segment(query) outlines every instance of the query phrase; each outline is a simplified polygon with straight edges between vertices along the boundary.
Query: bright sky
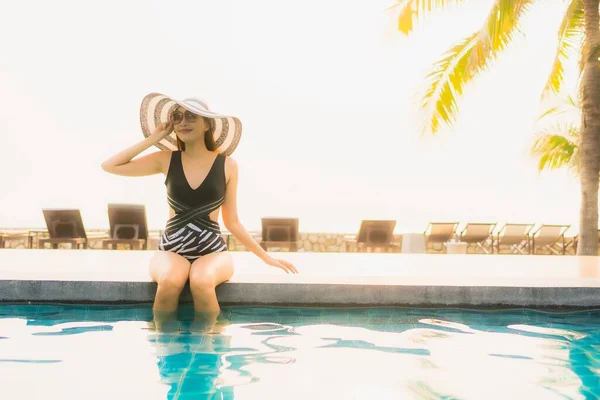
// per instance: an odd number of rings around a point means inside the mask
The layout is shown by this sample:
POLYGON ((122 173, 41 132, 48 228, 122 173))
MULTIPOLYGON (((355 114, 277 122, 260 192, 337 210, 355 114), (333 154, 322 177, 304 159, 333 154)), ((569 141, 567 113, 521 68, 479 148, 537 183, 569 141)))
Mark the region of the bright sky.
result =
POLYGON ((144 138, 139 125, 139 105, 145 93, 160 92, 180 98, 193 96, 205 99, 214 111, 236 115, 244 124, 243 138, 234 156, 240 166, 239 211, 246 228, 257 231, 262 216, 299 217, 301 231, 356 232, 361 219, 396 219, 398 232, 422 231, 429 220, 568 223, 579 225, 579 185, 565 170, 538 174, 535 160, 527 155, 540 106, 540 95, 554 55, 556 33, 562 10, 562 1, 535 7, 523 26, 527 38, 517 40, 492 71, 481 76, 462 99, 460 117, 453 130, 444 130, 436 138, 420 136, 419 92, 432 63, 458 39, 480 26, 492 0, 472 0, 444 15, 432 17, 407 39, 395 30, 395 14, 383 12, 393 1, 310 0, 298 2, 268 0, 122 1, 84 2, 73 0, 5 2, 0 7, 0 123, 2 180, 4 189, 0 193, 0 227, 44 227, 41 207, 80 207, 87 229, 108 227, 106 204, 112 202, 145 203, 151 229, 161 229, 169 217, 162 175, 131 179, 107 174, 99 166, 104 159, 144 138))

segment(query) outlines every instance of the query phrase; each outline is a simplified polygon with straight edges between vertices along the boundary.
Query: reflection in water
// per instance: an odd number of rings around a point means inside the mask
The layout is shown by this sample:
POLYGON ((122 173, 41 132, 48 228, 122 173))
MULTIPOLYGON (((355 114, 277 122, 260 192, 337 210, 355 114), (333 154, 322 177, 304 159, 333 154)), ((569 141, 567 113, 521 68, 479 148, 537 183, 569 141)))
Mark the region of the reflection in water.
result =
POLYGON ((106 399, 302 399, 450 399, 513 398, 576 399, 595 398, 593 393, 600 393, 600 310, 557 314, 523 310, 487 311, 415 309, 277 309, 234 307, 217 314, 199 314, 184 306, 178 314, 152 314, 150 307, 0 306, 0 380, 3 392, 17 398, 106 399))
POLYGON ((230 346, 230 337, 224 333, 225 329, 230 323, 221 313, 195 313, 191 320, 184 319, 178 320, 176 313, 154 312, 153 322, 149 323, 148 339, 155 348, 155 354, 158 359, 158 367, 162 382, 170 386, 167 395, 168 399, 181 398, 182 393, 188 396, 203 399, 233 399, 233 386, 225 384, 222 374, 224 369, 222 358, 224 353, 230 346))

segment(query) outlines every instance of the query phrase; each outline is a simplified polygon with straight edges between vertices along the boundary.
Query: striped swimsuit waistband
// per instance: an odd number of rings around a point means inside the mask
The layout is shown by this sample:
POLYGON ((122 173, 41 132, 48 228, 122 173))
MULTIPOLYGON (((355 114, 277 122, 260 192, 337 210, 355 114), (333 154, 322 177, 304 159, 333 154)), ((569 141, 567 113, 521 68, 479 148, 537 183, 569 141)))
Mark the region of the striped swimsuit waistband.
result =
POLYGON ((165 251, 170 251, 181 255, 189 259, 195 259, 201 256, 212 253, 222 251, 227 249, 227 245, 222 237, 221 232, 202 228, 191 222, 184 226, 171 232, 165 231, 159 243, 159 249, 165 251))

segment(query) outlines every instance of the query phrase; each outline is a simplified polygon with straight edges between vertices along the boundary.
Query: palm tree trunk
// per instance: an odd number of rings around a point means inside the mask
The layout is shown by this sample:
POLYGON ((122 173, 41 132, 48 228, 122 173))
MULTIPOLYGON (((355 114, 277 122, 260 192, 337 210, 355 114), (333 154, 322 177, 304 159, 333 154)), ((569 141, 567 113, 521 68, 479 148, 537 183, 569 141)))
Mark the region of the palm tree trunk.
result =
POLYGON ((598 197, 600 170, 600 64, 598 60, 598 53, 595 51, 600 43, 599 0, 584 0, 585 37, 583 75, 581 85, 582 121, 581 125, 580 148, 581 189, 580 232, 577 255, 598 255, 598 197))

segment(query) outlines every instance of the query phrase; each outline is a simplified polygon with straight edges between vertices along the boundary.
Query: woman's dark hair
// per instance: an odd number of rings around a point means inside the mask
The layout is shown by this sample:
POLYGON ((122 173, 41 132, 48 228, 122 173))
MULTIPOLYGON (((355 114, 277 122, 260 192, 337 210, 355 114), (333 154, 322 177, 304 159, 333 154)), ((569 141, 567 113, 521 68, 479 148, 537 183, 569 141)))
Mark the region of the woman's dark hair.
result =
MULTIPOLYGON (((216 151, 217 149, 214 139, 215 124, 213 119, 204 117, 202 116, 198 116, 204 119, 205 124, 209 125, 209 129, 205 132, 204 141, 206 146, 209 151, 216 151)), ((185 151, 185 143, 177 137, 177 146, 180 151, 185 151)))

